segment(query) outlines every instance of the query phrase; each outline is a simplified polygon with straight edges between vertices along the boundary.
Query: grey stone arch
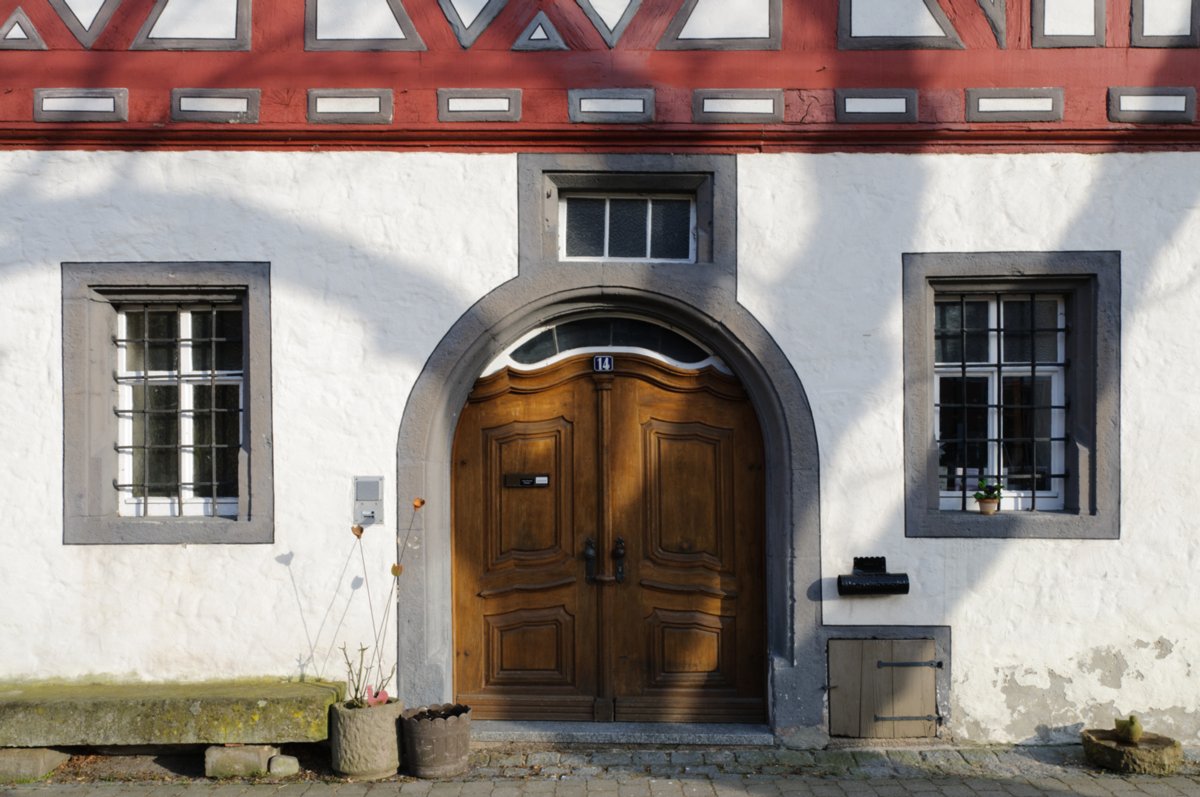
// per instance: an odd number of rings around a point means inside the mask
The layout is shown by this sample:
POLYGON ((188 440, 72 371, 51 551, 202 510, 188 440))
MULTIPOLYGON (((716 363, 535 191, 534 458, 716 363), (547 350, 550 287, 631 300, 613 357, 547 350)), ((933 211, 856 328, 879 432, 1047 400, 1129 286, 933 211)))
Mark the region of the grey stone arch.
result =
POLYGON ((454 694, 454 629, 451 616, 451 451, 460 412, 475 381, 487 365, 527 331, 590 314, 617 313, 675 326, 717 354, 743 382, 762 428, 767 470, 766 500, 768 699, 773 730, 786 741, 821 742, 824 737, 824 685, 826 677, 820 606, 820 493, 816 429, 805 391, 790 361, 766 329, 737 300, 736 267, 724 259, 736 257, 731 209, 736 207, 733 157, 692 158, 634 156, 634 160, 613 161, 611 156, 567 156, 571 168, 603 161, 606 167, 629 168, 627 175, 670 174, 670 160, 683 172, 708 174, 717 187, 705 201, 714 203, 712 237, 695 264, 585 262, 555 263, 553 241, 542 240, 557 218, 542 211, 546 172, 564 166, 564 156, 531 156, 522 161, 521 264, 516 278, 493 289, 459 318, 433 350, 408 397, 397 439, 397 535, 404 568, 398 600, 398 688, 410 705, 451 699, 454 694), (413 498, 426 499, 420 510, 413 510, 413 498))

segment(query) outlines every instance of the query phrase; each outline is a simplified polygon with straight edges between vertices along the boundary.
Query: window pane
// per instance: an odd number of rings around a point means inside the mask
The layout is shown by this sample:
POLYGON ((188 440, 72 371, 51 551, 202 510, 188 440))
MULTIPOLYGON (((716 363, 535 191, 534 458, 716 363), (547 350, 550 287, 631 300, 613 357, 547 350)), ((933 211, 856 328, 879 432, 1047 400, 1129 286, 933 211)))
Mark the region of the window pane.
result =
POLYGON ((571 257, 600 257, 604 255, 605 199, 569 198, 566 201, 566 256, 571 257))
POLYGON ((687 200, 654 200, 652 204, 651 233, 651 258, 685 260, 691 256, 691 203, 687 200))
POLYGON ((133 464, 132 481, 136 497, 178 495, 179 393, 176 385, 154 385, 136 384, 132 386, 133 464))
POLYGON ((1037 362, 1058 362, 1058 301, 1054 299, 1038 299, 1031 301, 1027 300, 1007 300, 1003 304, 1004 347, 1004 362, 1030 362, 1030 340, 1036 340, 1037 362))
POLYGON ((199 371, 217 370, 222 371, 239 371, 243 368, 241 308, 235 307, 222 307, 209 310, 197 310, 192 312, 192 334, 193 344, 192 369, 199 371))
POLYGON ((142 372, 145 367, 145 329, 144 316, 141 309, 134 309, 123 313, 125 321, 125 370, 131 372, 142 372))
POLYGON ((1014 490, 1049 490, 1051 467, 1051 377, 1016 376, 1003 378, 1001 416, 1002 420, 1003 458, 1007 473, 1005 485, 1014 490))
POLYGON ((938 363, 989 362, 988 331, 988 301, 969 301, 961 302, 956 300, 951 302, 938 302, 935 306, 935 356, 938 363))
POLYGON ((939 468, 942 490, 958 491, 964 488, 973 493, 980 478, 987 474, 988 454, 988 377, 939 377, 940 399, 938 417, 939 468))
POLYGON ((611 199, 609 210, 609 257, 643 258, 647 257, 647 221, 648 201, 639 199, 611 199))
POLYGON ((237 496, 238 484, 238 453, 240 445, 240 388, 236 385, 219 384, 214 386, 202 385, 194 389, 195 414, 194 433, 196 447, 194 451, 195 493, 201 497, 233 498, 237 496))
POLYGON ((512 355, 512 359, 516 362, 524 364, 533 364, 549 358, 558 352, 555 344, 554 329, 546 330, 527 341, 515 350, 512 355))
POLYGON ((151 311, 145 312, 149 371, 175 371, 178 367, 178 340, 179 336, 178 315, 177 311, 151 311))
POLYGON ((590 347, 602 347, 611 345, 611 323, 608 319, 598 318, 593 318, 574 321, 563 324, 556 328, 558 351, 563 352, 574 349, 590 347))

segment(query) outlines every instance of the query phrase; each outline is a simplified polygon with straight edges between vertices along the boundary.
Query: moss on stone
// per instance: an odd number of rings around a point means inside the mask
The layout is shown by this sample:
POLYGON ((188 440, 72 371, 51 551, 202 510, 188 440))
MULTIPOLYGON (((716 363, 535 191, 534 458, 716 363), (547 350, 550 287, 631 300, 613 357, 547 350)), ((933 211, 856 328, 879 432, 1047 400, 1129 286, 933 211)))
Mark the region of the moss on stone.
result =
POLYGON ((32 682, 0 684, 0 747, 83 745, 202 744, 260 744, 324 740, 328 735, 328 707, 342 697, 342 686, 323 682, 289 682, 264 679, 197 683, 130 683, 32 682))

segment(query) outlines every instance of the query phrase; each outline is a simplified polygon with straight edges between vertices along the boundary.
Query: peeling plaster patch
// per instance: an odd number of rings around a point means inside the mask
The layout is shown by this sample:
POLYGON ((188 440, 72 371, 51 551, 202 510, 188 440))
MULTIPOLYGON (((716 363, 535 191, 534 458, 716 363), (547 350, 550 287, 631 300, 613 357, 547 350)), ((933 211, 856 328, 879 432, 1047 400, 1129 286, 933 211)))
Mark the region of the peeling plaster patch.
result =
POLYGON ((1081 669, 1085 672, 1095 674, 1100 684, 1108 688, 1117 689, 1121 688, 1123 678, 1130 665, 1122 652, 1112 647, 1093 649, 1089 658, 1081 663, 1081 669))
POLYGON ((1019 676, 1014 667, 999 672, 1002 678, 1001 690, 1005 697, 1006 705, 1012 717, 1005 730, 1011 737, 1020 739, 1035 736, 1042 742, 1055 741, 1057 727, 1067 734, 1070 728, 1078 724, 1078 711, 1071 705, 1066 693, 1072 680, 1051 670, 1046 674, 1047 686, 1019 683, 1017 678, 1038 675, 1035 671, 1026 669, 1019 676))
POLYGON ((1156 651, 1156 658, 1160 660, 1165 658, 1172 653, 1174 647, 1174 643, 1164 637, 1160 637, 1154 644, 1156 651))

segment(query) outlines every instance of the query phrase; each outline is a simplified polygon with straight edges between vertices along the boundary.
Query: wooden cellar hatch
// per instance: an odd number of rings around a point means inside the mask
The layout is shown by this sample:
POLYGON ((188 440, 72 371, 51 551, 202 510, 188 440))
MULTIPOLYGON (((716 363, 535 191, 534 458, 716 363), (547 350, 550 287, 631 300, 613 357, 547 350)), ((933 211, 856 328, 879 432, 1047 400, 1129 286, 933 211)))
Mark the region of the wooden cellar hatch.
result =
POLYGON ((935 642, 930 639, 905 640, 835 639, 828 641, 830 736, 862 738, 911 738, 936 736, 939 722, 936 695, 936 671, 943 663, 936 659, 935 642))

